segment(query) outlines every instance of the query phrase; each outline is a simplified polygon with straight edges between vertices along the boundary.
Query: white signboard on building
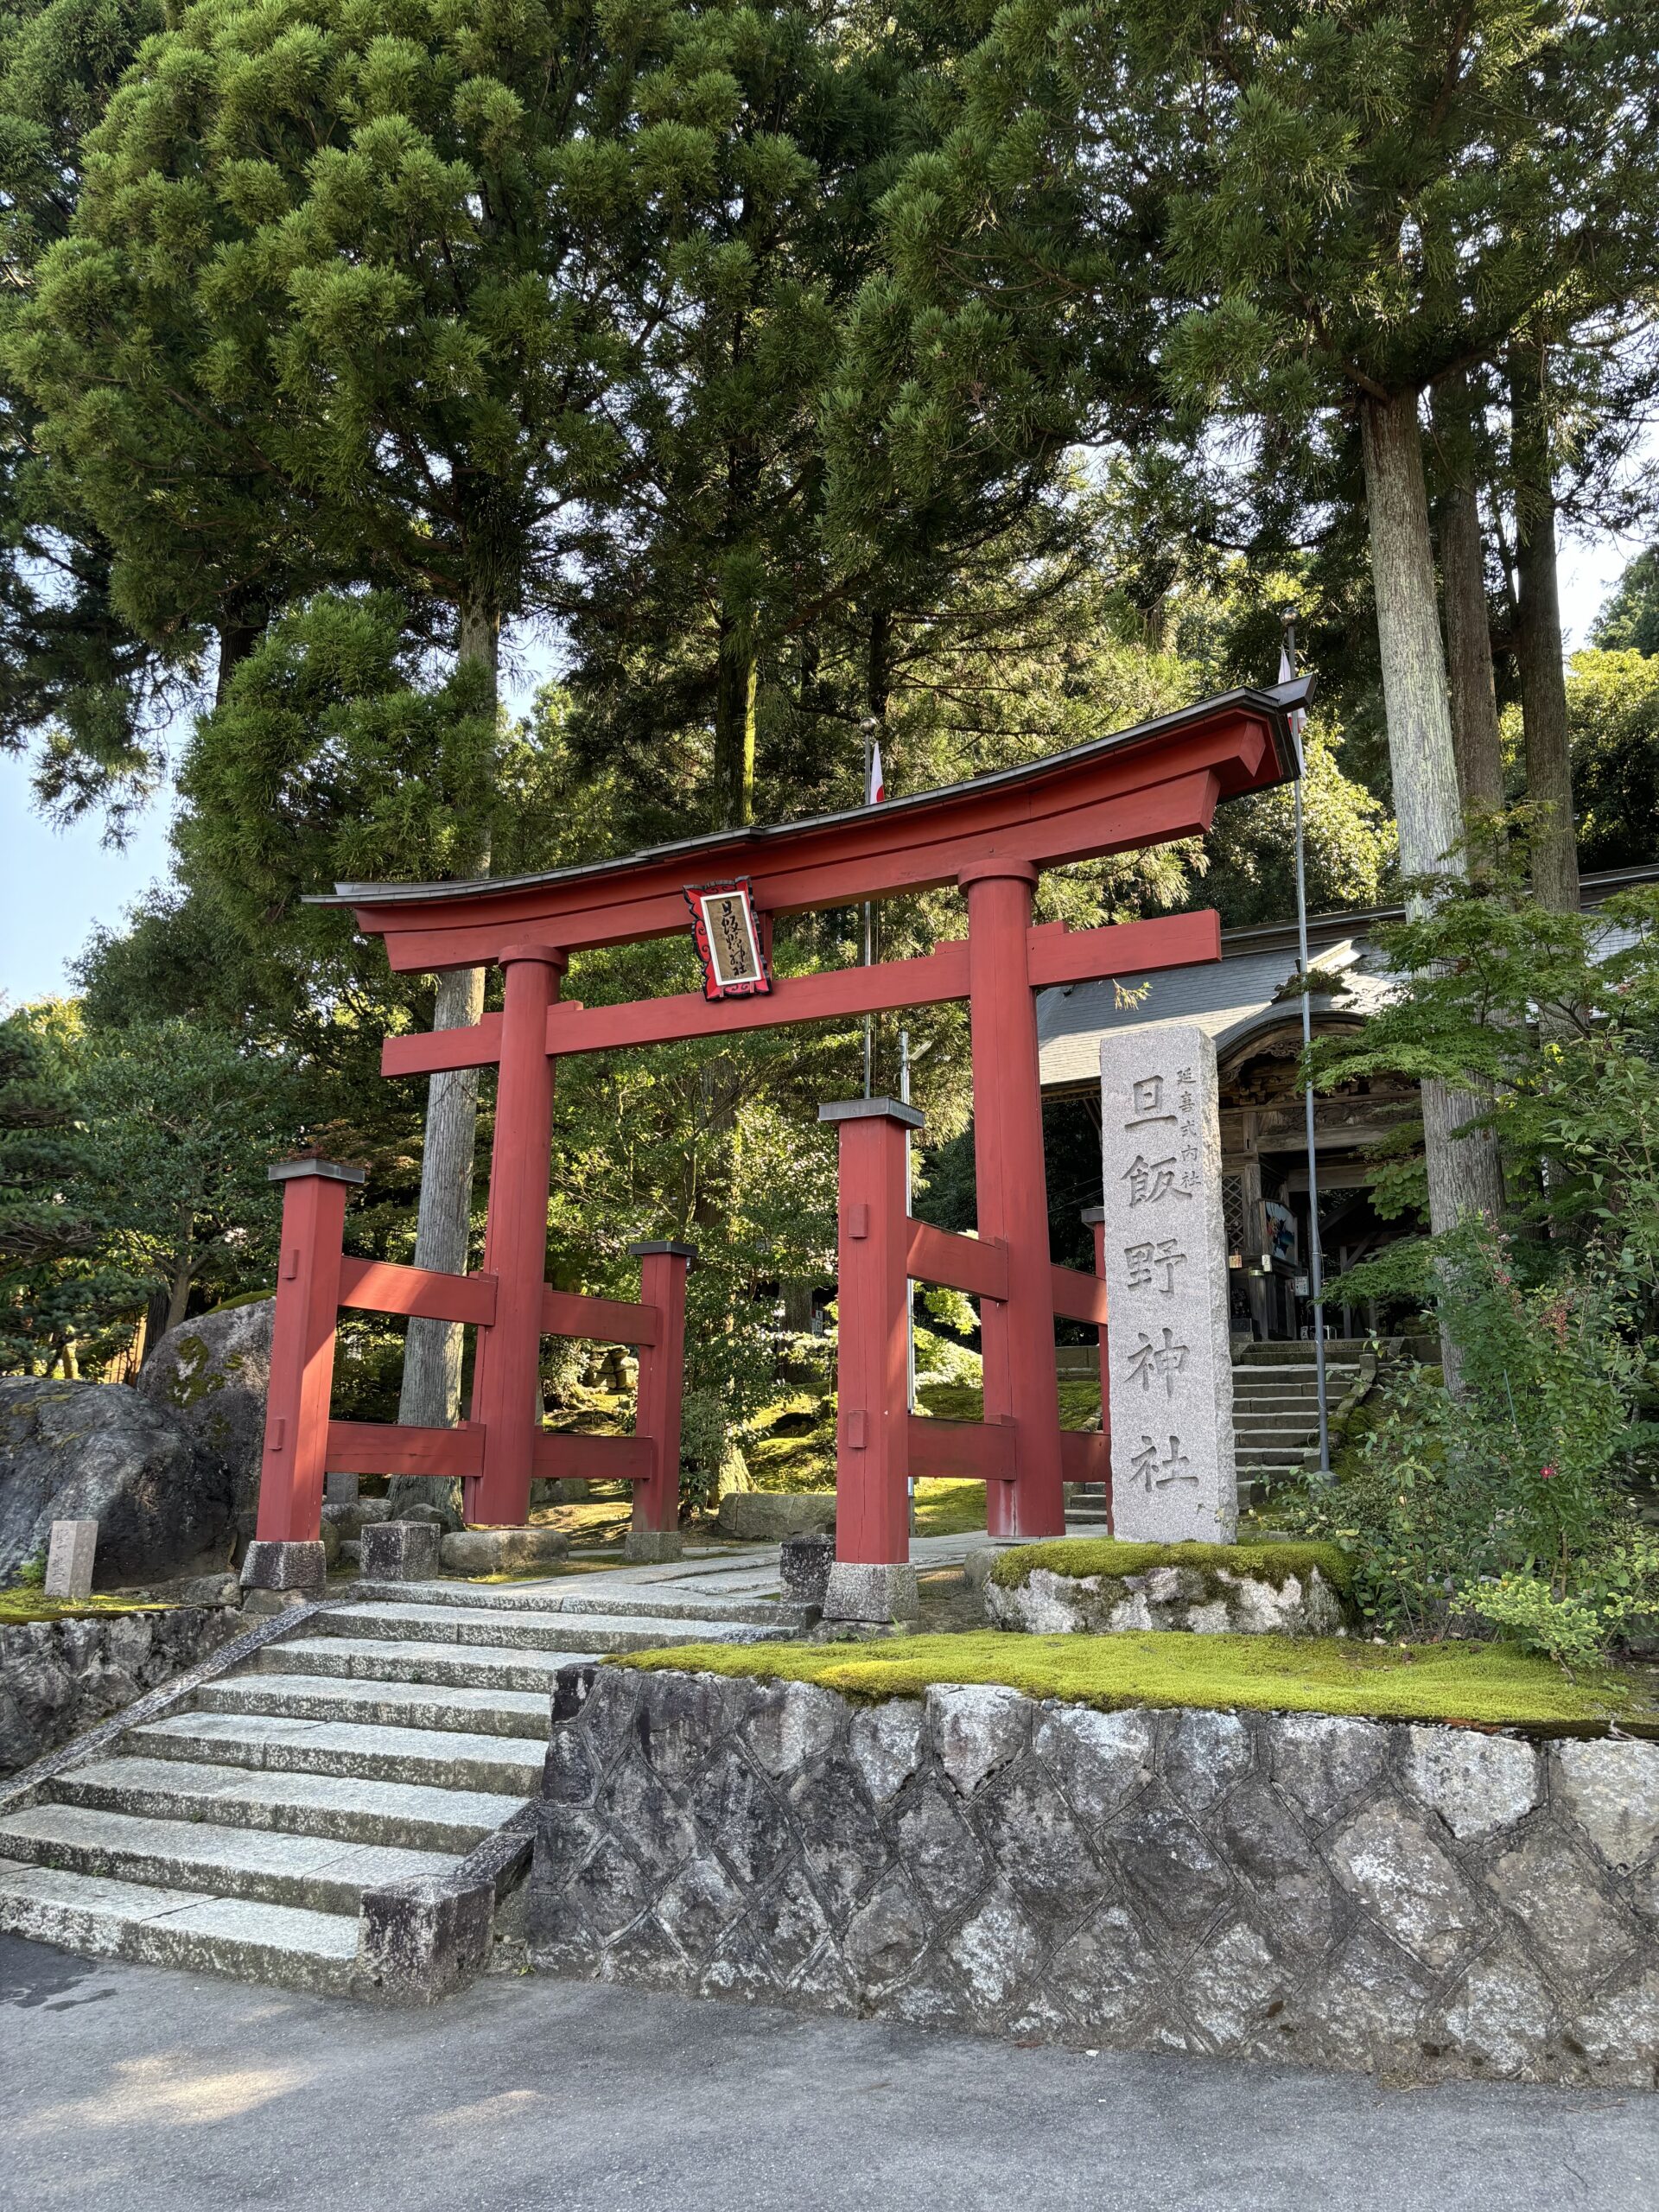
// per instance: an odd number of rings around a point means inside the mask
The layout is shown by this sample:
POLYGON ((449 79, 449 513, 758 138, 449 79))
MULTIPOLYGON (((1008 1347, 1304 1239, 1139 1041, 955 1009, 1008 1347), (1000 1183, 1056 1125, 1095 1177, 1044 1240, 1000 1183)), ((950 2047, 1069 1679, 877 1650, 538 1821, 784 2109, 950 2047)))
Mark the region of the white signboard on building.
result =
POLYGON ((1125 1540, 1231 1541, 1237 1528, 1226 1248, 1223 1218, 1216 1058, 1211 1038, 1194 1024, 1140 1027, 1104 1039, 1101 1049, 1103 1161, 1104 1274, 1107 1285, 1114 1533, 1125 1540))

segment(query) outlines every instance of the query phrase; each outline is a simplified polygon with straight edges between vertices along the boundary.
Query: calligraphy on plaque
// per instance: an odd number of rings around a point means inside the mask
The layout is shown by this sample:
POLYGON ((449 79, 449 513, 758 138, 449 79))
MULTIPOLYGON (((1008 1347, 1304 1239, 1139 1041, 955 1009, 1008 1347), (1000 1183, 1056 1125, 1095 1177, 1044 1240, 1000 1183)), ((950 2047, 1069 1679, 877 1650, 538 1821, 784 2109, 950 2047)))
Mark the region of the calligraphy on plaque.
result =
POLYGON ((727 883, 690 887, 683 893, 692 913, 694 941, 702 970, 705 997, 712 1001, 726 997, 769 994, 772 988, 770 965, 755 910, 751 880, 743 878, 727 883))

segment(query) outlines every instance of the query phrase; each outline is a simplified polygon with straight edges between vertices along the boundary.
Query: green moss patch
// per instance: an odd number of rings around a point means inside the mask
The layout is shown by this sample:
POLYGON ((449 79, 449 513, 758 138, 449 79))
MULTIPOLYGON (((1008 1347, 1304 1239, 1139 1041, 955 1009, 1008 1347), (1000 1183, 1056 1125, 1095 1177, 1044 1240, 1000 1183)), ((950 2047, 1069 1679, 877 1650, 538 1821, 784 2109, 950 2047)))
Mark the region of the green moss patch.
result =
POLYGON ((1280 1711, 1520 1728, 1541 1734, 1599 1734, 1615 1720, 1626 1732, 1659 1737, 1659 1703, 1636 1674, 1618 1669, 1571 1677, 1550 1662, 1501 1644, 1377 1645, 1351 1639, 1167 1633, 1038 1637, 978 1632, 911 1636, 861 1644, 696 1644, 629 1655, 611 1664, 815 1682, 864 1702, 918 1695, 934 1683, 1003 1684, 1028 1694, 1111 1710, 1138 1707, 1280 1711))
POLYGON ((45 1621, 171 1610, 165 1603, 96 1595, 77 1600, 45 1597, 36 1587, 0 1591, 0 1627, 45 1621))
POLYGON ((1001 1552, 991 1573, 999 1586, 1012 1588, 1024 1586, 1039 1568, 1070 1579, 1096 1578, 1119 1580, 1168 1567, 1194 1569, 1209 1579, 1222 1571, 1264 1581, 1281 1591, 1292 1578, 1305 1585, 1316 1570, 1345 1602, 1352 1594, 1352 1564, 1338 1545, 1317 1541, 1275 1541, 1223 1545, 1192 1541, 1166 1544, 1089 1538, 1058 1539, 1001 1552))

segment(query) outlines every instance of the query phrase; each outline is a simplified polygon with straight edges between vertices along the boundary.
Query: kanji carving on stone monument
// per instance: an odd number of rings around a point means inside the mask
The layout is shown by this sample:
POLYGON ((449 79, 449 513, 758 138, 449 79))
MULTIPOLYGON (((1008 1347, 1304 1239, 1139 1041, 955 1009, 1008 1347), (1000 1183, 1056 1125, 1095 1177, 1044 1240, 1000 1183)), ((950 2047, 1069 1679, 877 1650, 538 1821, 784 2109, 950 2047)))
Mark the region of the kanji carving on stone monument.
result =
POLYGON ((1149 1493, 1177 1483, 1198 1484, 1198 1477, 1191 1471, 1190 1462, 1180 1448, 1179 1438, 1173 1433, 1168 1435, 1166 1449, 1160 1455, 1159 1442, 1143 1431, 1137 1447, 1130 1456, 1131 1477, 1149 1493))
POLYGON ((1231 1541, 1236 1523, 1225 1242, 1222 1217, 1214 1045, 1195 1025, 1143 1027, 1107 1038, 1102 1046, 1104 1258, 1110 1315, 1109 1382, 1113 1407, 1114 1527, 1129 1539, 1231 1541))

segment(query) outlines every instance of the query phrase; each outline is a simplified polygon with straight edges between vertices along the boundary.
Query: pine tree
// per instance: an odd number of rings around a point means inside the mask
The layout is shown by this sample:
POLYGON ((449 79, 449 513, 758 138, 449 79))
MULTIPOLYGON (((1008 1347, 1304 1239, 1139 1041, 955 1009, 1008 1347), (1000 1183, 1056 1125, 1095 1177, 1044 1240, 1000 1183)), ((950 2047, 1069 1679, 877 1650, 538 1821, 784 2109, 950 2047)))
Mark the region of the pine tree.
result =
MULTIPOLYGON (((435 610, 460 662, 475 666, 493 701, 502 621, 525 612, 562 558, 561 518, 580 488, 589 495, 621 450, 601 406, 617 358, 615 289, 583 280, 640 211, 619 200, 609 134, 656 31, 651 19, 607 37, 585 4, 505 4, 460 13, 439 0, 386 17, 336 1, 248 10, 235 0, 205 0, 143 49, 97 135, 73 230, 46 257, 10 354, 44 416, 41 435, 115 546, 115 592, 148 620, 175 597, 180 563, 202 562, 244 646, 305 578, 392 582, 435 610)), ((474 1071, 432 1078, 423 1161, 422 1264, 451 1271, 463 1266, 478 1105, 474 1071)), ((411 1328, 404 1418, 429 1425, 452 1420, 459 1404, 460 1330, 423 1322, 411 1328)), ((436 1026, 470 1023, 482 1010, 482 972, 461 969, 440 979, 436 1026)), ((486 820, 463 872, 486 872, 493 842, 486 820)))
MULTIPOLYGON (((1605 16, 1571 12, 1550 0, 1412 0, 1382 16, 1281 3, 1241 14, 1203 0, 1105 0, 1081 16, 1024 9, 992 35, 982 66, 1004 89, 1004 137, 1039 191, 1046 159, 1122 139, 1123 111, 1145 122, 1144 149, 1161 199, 1157 250, 1170 388, 1194 412, 1253 435, 1358 435, 1402 871, 1416 882, 1458 872, 1461 822, 1419 415, 1423 392, 1462 370, 1504 360, 1545 300, 1571 296, 1575 316, 1629 295, 1651 262, 1659 87, 1651 0, 1605 16), (1096 65, 1085 78, 1074 57, 1090 38, 1096 65), (1071 111, 1056 120, 1058 81, 1071 88, 1071 111)), ((1491 1147, 1455 1137, 1467 1103, 1433 1083, 1424 1088, 1432 1219, 1437 1229, 1499 1198, 1491 1147)), ((1068 168, 1051 197, 1061 206, 1080 186, 1068 168)), ((1109 312, 1110 289, 1096 286, 1095 312, 1109 312)), ((1131 310, 1145 292, 1137 271, 1128 285, 1131 310)), ((1101 200, 1106 224, 1121 203, 1101 200)))

